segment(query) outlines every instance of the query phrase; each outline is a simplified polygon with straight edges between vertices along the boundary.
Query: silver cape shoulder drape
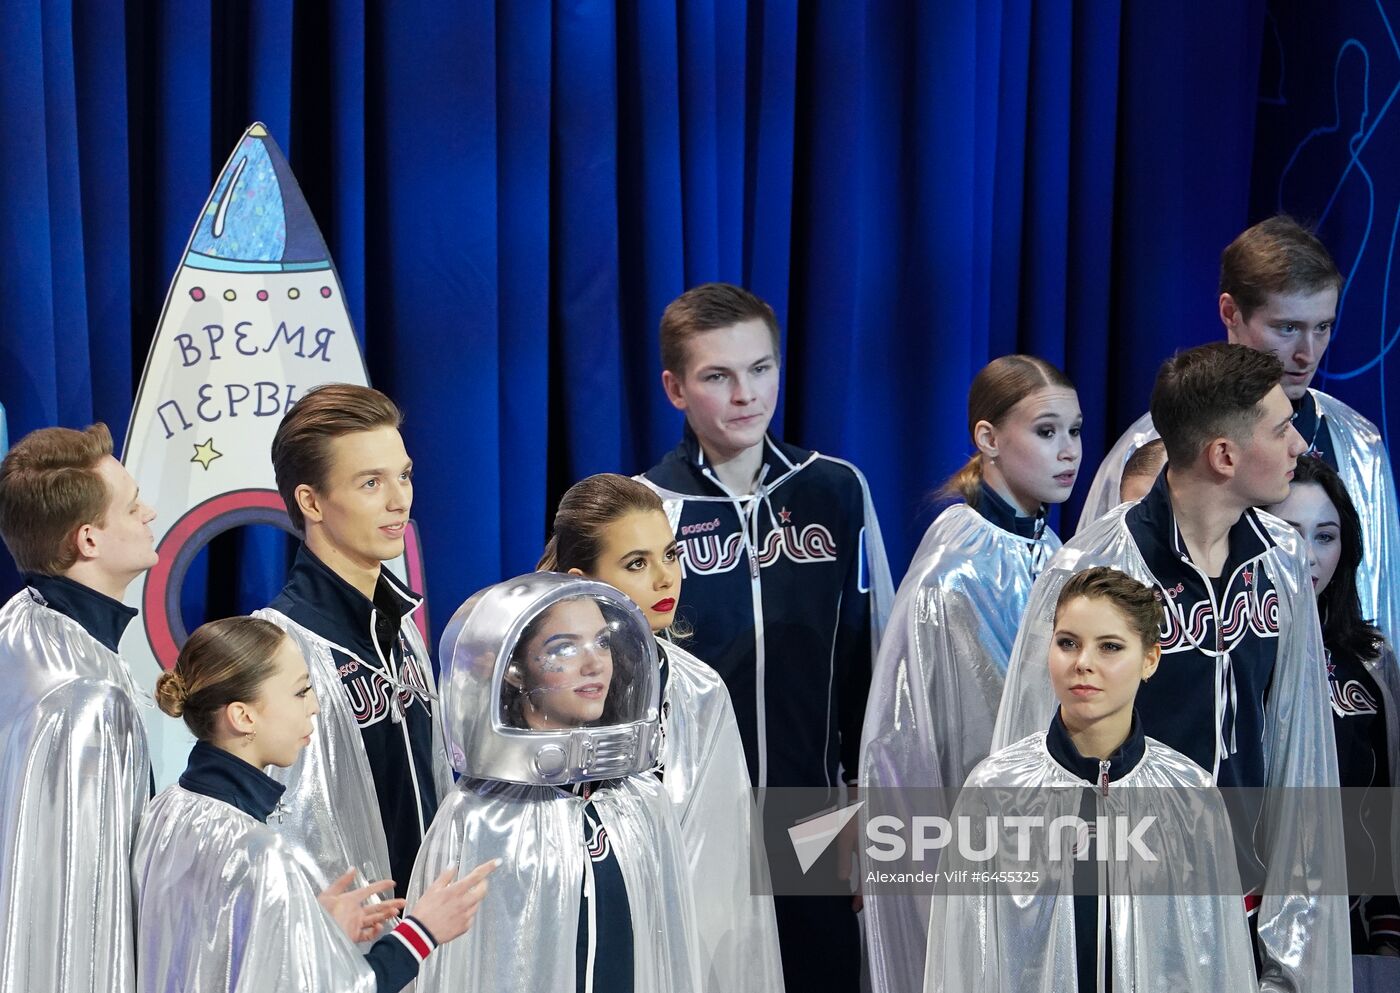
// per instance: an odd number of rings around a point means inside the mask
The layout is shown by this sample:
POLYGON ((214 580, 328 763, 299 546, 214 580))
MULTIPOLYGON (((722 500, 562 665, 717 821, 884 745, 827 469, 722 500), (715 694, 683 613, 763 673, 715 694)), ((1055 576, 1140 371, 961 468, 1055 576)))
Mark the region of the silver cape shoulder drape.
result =
MULTIPOLYGON (((390 877, 388 845, 362 736, 342 686, 332 652, 331 644, 277 611, 265 608, 252 615, 274 623, 289 634, 304 656, 320 708, 316 733, 295 764, 286 769, 270 768, 268 774, 287 786, 283 801, 288 812, 276 829, 300 851, 318 893, 351 867, 362 876, 357 885, 390 877)), ((440 799, 451 790, 452 780, 438 715, 433 714, 433 781, 440 799)), ((428 652, 412 619, 405 617, 402 629, 432 692, 436 692, 428 652)))
MULTIPOLYGON (((917 802, 912 794, 905 803, 897 788, 957 787, 989 751, 1007 665, 1035 575, 1061 544, 1048 528, 1040 540, 1024 538, 998 528, 964 503, 946 508, 930 526, 899 589, 874 669, 862 736, 861 787, 883 791, 860 811, 864 823, 876 804, 879 814, 898 816, 907 824, 917 802)), ((923 982, 930 896, 925 893, 866 893, 864 912, 873 993, 917 993, 923 982)))
MULTIPOLYGON (((573 993, 576 987, 577 928, 588 860, 582 830, 583 797, 553 786, 529 786, 463 778, 441 806, 418 857, 408 895, 409 907, 445 868, 463 874, 492 857, 504 860, 491 876, 489 891, 468 934, 437 949, 423 965, 414 989, 419 993, 573 993)), ((646 773, 616 781, 618 785, 594 791, 590 800, 609 835, 624 881, 632 919, 636 993, 689 993, 701 989, 691 899, 671 801, 655 778, 646 773)))
MULTIPOLYGON (((1330 395, 1314 388, 1311 392, 1319 413, 1328 423, 1339 474, 1361 518, 1365 556, 1356 578, 1363 616, 1374 621, 1392 645, 1400 635, 1400 510, 1390 458, 1379 430, 1369 419, 1330 395)), ((1119 490, 1124 464, 1138 448, 1159 437, 1148 413, 1132 424, 1101 462, 1084 505, 1078 528, 1081 532, 1119 503, 1119 490)))
POLYGON ((1138 449, 1160 437, 1148 412, 1132 423, 1105 456, 1098 468, 1085 499, 1078 521, 1076 534, 1081 533, 1121 503, 1120 493, 1123 471, 1127 462, 1138 449))
MULTIPOLYGON (((1326 802, 1319 792, 1294 787, 1337 787, 1339 782, 1316 600, 1298 532, 1270 514, 1258 514, 1274 546, 1260 561, 1278 594, 1279 638, 1264 730, 1267 773, 1263 830, 1255 845, 1267 869, 1257 927, 1265 958, 1260 990, 1344 992, 1351 989, 1350 943, 1346 898, 1335 894, 1345 889, 1344 845, 1340 802, 1326 802)), ((1121 505, 1064 545, 1035 584, 1014 649, 992 747, 1004 747, 1048 726, 1057 704, 1050 682, 1047 663, 1056 600, 1064 583, 1074 574, 1098 565, 1113 566, 1144 583, 1157 585, 1123 520, 1129 505, 1121 505)))
MULTIPOLYGON (((1106 861, 1113 989, 1117 993, 1220 990, 1241 993, 1256 988, 1253 960, 1226 810, 1207 773, 1184 756, 1149 737, 1143 758, 1098 801, 1097 814, 1136 824, 1153 815, 1151 846, 1163 874, 1154 879, 1151 893, 1139 893, 1126 862, 1106 861)), ((950 886, 941 874, 931 908, 924 993, 1071 993, 1078 988, 1072 878, 1068 872, 1045 879, 1034 894, 1015 894, 1010 886, 994 884, 950 886)), ((1040 809, 1018 808, 1017 814, 1042 816, 1047 824, 1060 816, 1077 816, 1086 782, 1071 775, 1050 758, 1042 730, 987 758, 970 776, 955 813, 976 823, 1010 811, 987 808, 991 787, 1014 788, 1014 798, 1036 804, 1040 809)), ((987 867, 962 858, 955 846, 943 858, 944 872, 987 867)))
POLYGON ((267 826, 226 803, 176 786, 167 787, 151 804, 143 820, 132 865, 138 924, 139 989, 144 993, 375 993, 377 983, 368 963, 317 900, 311 882, 285 840, 267 826))
POLYGON ((86 633, 78 623, 39 603, 26 588, 0 609, 0 669, 5 683, 0 698, 0 937, 0 993, 51 991, 130 993, 135 987, 134 932, 129 861, 150 780, 147 740, 132 679, 122 659, 86 633))
POLYGON ((784 988, 773 901, 766 893, 767 867, 761 834, 752 822, 752 796, 743 747, 727 689, 719 673, 669 641, 663 645, 669 671, 662 757, 665 790, 674 805, 693 891, 703 988, 711 993, 782 993, 784 988), (758 875, 751 880, 751 866, 758 875))
POLYGON ((1392 645, 1400 635, 1400 513, 1390 458, 1382 436, 1372 422, 1330 395, 1312 390, 1318 409, 1327 420, 1342 480, 1361 517, 1364 548, 1364 557, 1357 574, 1357 586, 1364 616, 1373 620, 1392 645))

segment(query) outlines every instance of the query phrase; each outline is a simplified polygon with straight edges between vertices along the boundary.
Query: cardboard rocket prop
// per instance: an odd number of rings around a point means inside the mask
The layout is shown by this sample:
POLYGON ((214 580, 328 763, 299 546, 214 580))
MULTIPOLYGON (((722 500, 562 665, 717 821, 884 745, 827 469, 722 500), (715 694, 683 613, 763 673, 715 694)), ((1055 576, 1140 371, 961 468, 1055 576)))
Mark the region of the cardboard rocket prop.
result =
MULTIPOLYGON (((161 671, 171 668, 188 633, 181 617, 180 594, 185 575, 197 553, 217 534, 248 524, 270 524, 293 531, 276 487, 270 455, 274 433, 287 408, 310 388, 330 381, 368 385, 367 374, 333 263, 289 166, 262 124, 253 124, 243 136, 219 176, 200 216, 169 290, 136 397, 122 460, 159 516, 152 522, 160 563, 128 590, 127 602, 142 612, 119 646, 139 685, 149 693, 161 671)), ((183 770, 191 740, 182 724, 150 708, 147 721, 158 788, 175 781, 183 770)), ((423 590, 422 557, 412 524, 408 525, 405 555, 388 566, 414 589, 423 590)))

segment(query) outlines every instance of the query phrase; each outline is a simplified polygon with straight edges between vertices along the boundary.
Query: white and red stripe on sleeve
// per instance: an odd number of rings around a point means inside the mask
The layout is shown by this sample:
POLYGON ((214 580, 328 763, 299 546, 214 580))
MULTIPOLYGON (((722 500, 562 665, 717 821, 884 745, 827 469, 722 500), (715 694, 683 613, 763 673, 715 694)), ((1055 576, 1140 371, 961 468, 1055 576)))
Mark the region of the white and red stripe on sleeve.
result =
POLYGON ((410 916, 404 918, 401 922, 390 934, 397 939, 408 949, 420 965, 438 945, 426 928, 414 918, 410 916))

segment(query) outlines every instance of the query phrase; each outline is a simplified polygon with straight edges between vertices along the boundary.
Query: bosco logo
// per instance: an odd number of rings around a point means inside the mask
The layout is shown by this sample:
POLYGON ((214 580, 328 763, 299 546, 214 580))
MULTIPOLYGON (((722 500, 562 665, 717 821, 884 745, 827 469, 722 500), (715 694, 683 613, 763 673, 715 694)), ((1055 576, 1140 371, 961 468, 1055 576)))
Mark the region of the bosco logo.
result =
POLYGON ((710 533, 719 528, 722 522, 718 517, 710 521, 682 526, 681 531, 682 537, 710 533))

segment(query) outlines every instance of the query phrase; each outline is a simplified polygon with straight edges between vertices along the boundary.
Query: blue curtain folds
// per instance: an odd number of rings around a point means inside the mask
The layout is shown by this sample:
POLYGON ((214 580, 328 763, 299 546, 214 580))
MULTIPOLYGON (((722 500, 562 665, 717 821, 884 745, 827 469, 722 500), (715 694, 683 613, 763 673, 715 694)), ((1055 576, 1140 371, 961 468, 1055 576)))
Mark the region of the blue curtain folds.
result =
MULTIPOLYGON (((1248 221, 1258 66, 1266 25, 1264 5, 988 2, 859 4, 756 0, 411 3, 128 0, 127 4, 0 0, 7 31, 0 63, 0 104, 8 127, 0 151, 0 296, 8 307, 0 338, 0 391, 15 437, 38 426, 106 420, 120 439, 167 284, 215 175, 244 126, 262 119, 287 154, 336 260, 373 380, 404 407, 436 626, 474 589, 534 566, 561 490, 588 472, 643 470, 676 442, 682 423, 661 392, 655 334, 661 308, 688 285, 715 279, 744 283, 773 303, 785 328, 784 385, 776 428, 789 440, 856 461, 870 477, 896 569, 901 569, 930 516, 926 495, 966 457, 965 392, 974 372, 995 355, 1029 350, 1068 368, 1085 410, 1085 479, 1120 429, 1145 408, 1154 366, 1174 348, 1218 337, 1213 284, 1219 249, 1248 221)), ((260 606, 278 585, 286 551, 271 533, 230 537, 188 581, 185 612, 200 616, 260 606)))

